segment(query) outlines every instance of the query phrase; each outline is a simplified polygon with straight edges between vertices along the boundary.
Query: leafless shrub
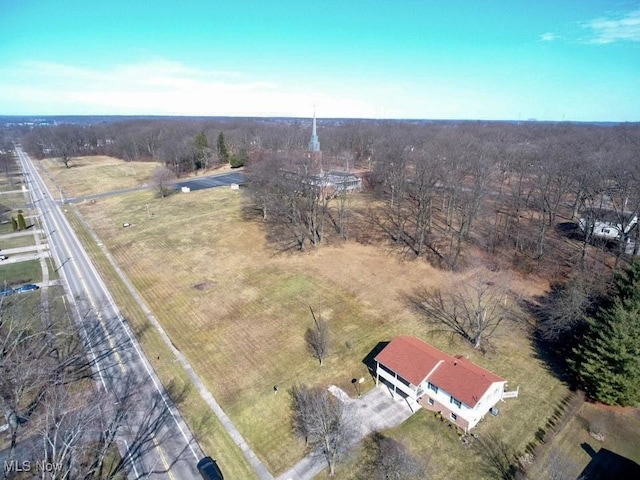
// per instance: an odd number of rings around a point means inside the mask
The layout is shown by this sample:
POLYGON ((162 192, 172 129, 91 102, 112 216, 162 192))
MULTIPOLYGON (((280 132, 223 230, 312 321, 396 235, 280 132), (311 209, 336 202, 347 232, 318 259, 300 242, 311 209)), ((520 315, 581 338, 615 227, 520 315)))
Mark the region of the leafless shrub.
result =
POLYGON ((427 470, 424 461, 410 452, 404 444, 399 441, 376 432, 371 439, 372 444, 370 454, 371 458, 368 467, 367 475, 374 480, 424 480, 428 478, 427 470))
POLYGON ((152 176, 152 181, 157 194, 160 197, 165 197, 169 195, 173 190, 170 185, 170 182, 176 178, 174 172, 168 168, 164 167, 158 167, 153 171, 152 176))
POLYGON ((329 330, 327 322, 320 318, 317 319, 313 311, 310 307, 312 317, 314 321, 314 325, 308 328, 305 334, 305 338, 309 352, 318 360, 321 367, 329 351, 329 330))

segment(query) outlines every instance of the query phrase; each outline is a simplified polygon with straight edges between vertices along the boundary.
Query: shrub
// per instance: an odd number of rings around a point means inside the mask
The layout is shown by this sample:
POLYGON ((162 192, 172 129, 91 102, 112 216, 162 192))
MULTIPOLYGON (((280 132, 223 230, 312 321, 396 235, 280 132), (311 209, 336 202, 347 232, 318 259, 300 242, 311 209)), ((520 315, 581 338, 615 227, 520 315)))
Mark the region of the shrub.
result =
POLYGON ((26 230, 26 223, 24 217, 22 213, 18 213, 17 217, 18 229, 19 230, 26 230))
POLYGON ((238 168, 244 166, 246 162, 248 159, 248 155, 246 151, 247 150, 241 149, 238 153, 231 156, 230 161, 230 166, 233 168, 238 168))

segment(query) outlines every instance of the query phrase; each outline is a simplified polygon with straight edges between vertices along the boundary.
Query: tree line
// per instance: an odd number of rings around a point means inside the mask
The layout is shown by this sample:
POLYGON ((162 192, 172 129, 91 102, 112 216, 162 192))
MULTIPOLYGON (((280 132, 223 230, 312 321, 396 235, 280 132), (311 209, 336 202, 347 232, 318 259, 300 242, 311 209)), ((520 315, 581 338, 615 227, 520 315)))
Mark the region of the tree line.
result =
MULTIPOLYGON (((301 175, 316 175, 305 152, 310 132, 310 119, 168 119, 150 120, 139 119, 89 125, 68 124, 34 128, 21 138, 26 150, 37 157, 54 156, 67 165, 74 155, 108 154, 129 161, 157 161, 179 176, 229 162, 236 166, 249 164, 256 205, 264 218, 275 223, 273 238, 285 245, 302 249, 309 245, 318 245, 333 234, 345 238, 351 231, 374 229, 401 249, 451 269, 463 266, 471 245, 483 248, 489 254, 508 251, 514 262, 534 268, 561 255, 575 264, 585 262, 600 213, 605 209, 613 221, 624 223, 640 210, 640 182, 635 167, 640 146, 640 126, 636 124, 602 125, 555 123, 360 121, 320 121, 319 133, 323 154, 323 170, 368 170, 375 197, 384 206, 371 211, 366 224, 357 224, 348 197, 317 198, 317 191, 309 188, 299 196, 295 177, 272 178, 285 169, 301 175), (564 227, 577 225, 581 218, 586 227, 579 250, 569 251, 562 241, 564 227)), ((638 254, 640 229, 636 228, 621 242, 612 242, 610 246, 618 259, 624 256, 627 241, 638 254)))
MULTIPOLYGON (((562 261, 583 268, 588 261, 590 247, 597 238, 593 232, 604 211, 610 222, 624 224, 640 212, 640 179, 635 167, 640 146, 640 127, 635 124, 608 126, 564 124, 453 123, 437 124, 414 124, 405 122, 340 125, 341 135, 331 126, 320 132, 324 152, 321 169, 366 169, 373 194, 364 208, 361 201, 358 216, 348 196, 333 195, 328 199, 319 188, 309 188, 319 170, 301 148, 296 151, 269 151, 251 152, 248 171, 256 209, 272 228, 271 236, 285 246, 303 249, 310 244, 316 246, 333 234, 344 238, 348 225, 355 232, 375 231, 404 251, 450 269, 463 267, 474 248, 480 248, 489 256, 507 255, 515 265, 532 269, 562 261)), ((640 229, 634 228, 613 242, 600 242, 600 247, 610 250, 618 262, 627 253, 637 254, 640 247, 640 229)))
POLYGON ((74 156, 109 155, 128 161, 156 161, 173 170, 178 176, 211 168, 216 165, 229 163, 233 166, 241 166, 247 161, 250 152, 287 150, 305 143, 302 125, 292 125, 292 132, 288 132, 288 125, 249 119, 221 119, 213 120, 169 119, 153 120, 137 119, 94 124, 63 124, 35 127, 21 136, 22 145, 27 152, 37 158, 58 157, 67 167, 74 156))

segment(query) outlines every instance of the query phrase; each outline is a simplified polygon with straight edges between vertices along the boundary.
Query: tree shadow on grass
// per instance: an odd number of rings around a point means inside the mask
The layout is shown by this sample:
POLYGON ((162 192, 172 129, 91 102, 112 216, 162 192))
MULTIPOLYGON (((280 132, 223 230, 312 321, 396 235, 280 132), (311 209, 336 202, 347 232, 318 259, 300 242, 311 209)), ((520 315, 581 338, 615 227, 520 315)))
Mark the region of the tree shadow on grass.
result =
MULTIPOLYGON (((549 373, 561 381, 570 385, 574 384, 574 377, 572 376, 568 366, 567 359, 571 353, 572 349, 577 343, 574 339, 567 342, 557 341, 550 341, 543 338, 535 325, 531 325, 529 334, 535 353, 535 357, 542 361, 549 373)), ((537 318, 539 322, 543 320, 543 314, 540 307, 537 303, 548 301, 547 296, 536 298, 537 302, 532 302, 525 300, 520 300, 520 306, 526 311, 530 313, 537 318)))

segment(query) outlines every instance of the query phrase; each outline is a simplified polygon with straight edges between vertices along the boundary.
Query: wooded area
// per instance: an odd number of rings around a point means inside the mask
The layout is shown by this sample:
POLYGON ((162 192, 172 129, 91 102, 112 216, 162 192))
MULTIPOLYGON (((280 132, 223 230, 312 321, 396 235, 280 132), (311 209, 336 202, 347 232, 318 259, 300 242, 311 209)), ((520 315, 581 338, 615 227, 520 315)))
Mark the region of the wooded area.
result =
MULTIPOLYGON (((205 172, 225 162, 247 163, 249 194, 247 216, 265 224, 267 238, 278 250, 303 249, 327 242, 355 241, 388 245, 409 258, 422 258, 441 268, 455 270, 482 265, 495 272, 512 270, 539 274, 557 286, 533 308, 540 319, 535 336, 542 346, 564 356, 577 345, 567 337, 588 327, 584 315, 592 315, 609 294, 608 287, 613 272, 639 252, 640 175, 637 170, 640 147, 640 124, 607 125, 533 122, 453 122, 320 120, 318 131, 323 154, 310 154, 307 149, 311 120, 289 119, 166 119, 158 120, 132 120, 94 125, 62 125, 32 129, 23 138, 23 146, 36 157, 53 156, 69 167, 77 155, 108 154, 130 161, 155 161, 178 176, 194 172, 205 172), (362 182, 364 192, 356 194, 328 181, 327 171, 354 172, 362 182)), ((480 281, 444 292, 417 292, 410 302, 431 323, 458 334, 480 348, 501 321, 515 319, 511 304, 522 303, 494 281, 480 281)))

